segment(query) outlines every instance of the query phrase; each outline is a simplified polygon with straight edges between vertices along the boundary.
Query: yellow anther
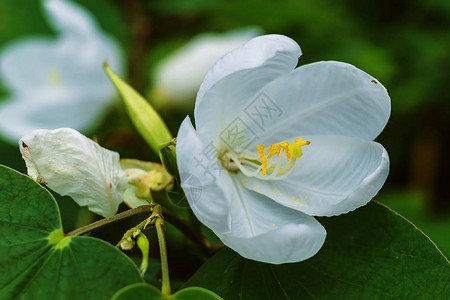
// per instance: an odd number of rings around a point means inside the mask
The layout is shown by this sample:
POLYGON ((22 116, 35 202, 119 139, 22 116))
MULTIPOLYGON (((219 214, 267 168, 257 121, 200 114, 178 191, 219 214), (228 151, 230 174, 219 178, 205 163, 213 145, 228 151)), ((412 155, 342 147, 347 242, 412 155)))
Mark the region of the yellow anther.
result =
POLYGON ((258 153, 260 157, 265 155, 264 154, 265 147, 262 143, 261 145, 257 145, 257 147, 256 145, 258 153))
POLYGON ((278 175, 279 172, 280 175, 285 173, 290 170, 295 162, 295 160, 292 162, 289 161, 293 158, 297 159, 301 157, 303 153, 301 147, 310 144, 310 142, 302 140, 300 137, 295 138, 293 144, 286 141, 278 143, 271 144, 266 150, 265 145, 261 144, 256 146, 261 163, 260 167, 262 176, 268 174, 266 172, 273 173, 275 169, 278 175), (287 165, 280 167, 279 160, 278 158, 272 159, 270 161, 270 166, 268 166, 269 162, 269 159, 275 156, 279 157, 282 152, 284 152, 287 161, 287 165), (266 156, 265 151, 267 154, 266 156))
POLYGON ((267 173, 267 157, 265 156, 264 155, 265 146, 263 145, 257 145, 256 148, 257 146, 258 153, 262 163, 262 168, 261 173, 264 175, 268 174, 267 173))
POLYGON ((277 143, 279 144, 271 144, 271 146, 267 149, 268 155, 269 158, 275 155, 277 155, 277 157, 280 153, 282 148, 281 147, 281 143, 277 143))
POLYGON ((283 149, 285 152, 286 156, 286 160, 289 161, 291 157, 290 150, 290 144, 288 142, 285 142, 281 143, 282 150, 283 149))
POLYGON ((295 144, 296 144, 300 146, 302 146, 309 145, 310 143, 310 141, 305 141, 303 140, 299 137, 298 137, 294 140, 295 144))

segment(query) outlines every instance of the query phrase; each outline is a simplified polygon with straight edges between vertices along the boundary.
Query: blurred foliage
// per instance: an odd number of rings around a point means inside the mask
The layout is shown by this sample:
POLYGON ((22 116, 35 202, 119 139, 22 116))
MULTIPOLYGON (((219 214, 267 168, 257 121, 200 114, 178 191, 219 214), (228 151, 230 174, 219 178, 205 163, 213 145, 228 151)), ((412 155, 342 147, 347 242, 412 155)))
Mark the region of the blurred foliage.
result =
MULTIPOLYGON (((449 237, 450 191, 447 187, 450 176, 450 160, 446 153, 449 146, 450 126, 450 95, 447 91, 448 71, 450 67, 450 0, 414 0, 363 2, 355 0, 282 0, 278 1, 262 0, 172 0, 76 0, 95 15, 101 27, 120 41, 128 58, 128 83, 146 96, 152 84, 153 69, 158 62, 197 34, 204 32, 222 32, 242 26, 259 26, 267 33, 285 34, 298 42, 304 53, 298 64, 304 64, 321 60, 337 60, 350 63, 372 75, 385 85, 392 98, 392 116, 386 128, 377 140, 385 146, 391 158, 391 173, 378 198, 418 224, 446 253, 450 255, 449 237), (419 191, 421 201, 417 200, 413 191, 419 191)), ((132 126, 121 103, 117 102, 100 127, 85 134, 97 137, 100 144, 120 153, 122 157, 132 157, 144 160, 158 160, 132 126)), ((54 34, 48 27, 38 0, 0 0, 0 53, 3 46, 17 38, 33 35, 49 35, 54 34)), ((25 168, 17 147, 0 142, 0 162, 23 172, 25 168)), ((192 111, 161 112, 172 133, 176 135, 180 121, 192 111)), ((76 209, 62 207, 62 214, 75 215, 76 209)), ((107 238, 113 241, 120 238, 120 232, 107 238)), ((70 227, 75 226, 76 218, 72 217, 70 227)))

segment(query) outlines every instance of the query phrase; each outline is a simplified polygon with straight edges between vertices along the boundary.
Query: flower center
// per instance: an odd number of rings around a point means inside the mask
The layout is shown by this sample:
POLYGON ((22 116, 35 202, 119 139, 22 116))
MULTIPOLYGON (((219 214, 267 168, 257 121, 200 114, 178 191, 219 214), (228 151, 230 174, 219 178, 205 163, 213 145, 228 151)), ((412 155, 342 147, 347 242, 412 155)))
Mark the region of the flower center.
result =
POLYGON ((49 68, 46 73, 46 79, 48 84, 53 87, 60 87, 62 84, 62 75, 60 71, 56 68, 49 68))
POLYGON ((247 176, 254 177, 265 180, 273 180, 282 179, 288 176, 294 167, 296 160, 302 156, 302 146, 310 145, 310 141, 303 141, 300 137, 295 138, 293 144, 286 141, 279 143, 272 144, 268 147, 262 144, 256 146, 257 154, 251 152, 245 151, 239 154, 232 152, 225 153, 222 157, 223 166, 230 171, 234 172, 239 170, 247 176))

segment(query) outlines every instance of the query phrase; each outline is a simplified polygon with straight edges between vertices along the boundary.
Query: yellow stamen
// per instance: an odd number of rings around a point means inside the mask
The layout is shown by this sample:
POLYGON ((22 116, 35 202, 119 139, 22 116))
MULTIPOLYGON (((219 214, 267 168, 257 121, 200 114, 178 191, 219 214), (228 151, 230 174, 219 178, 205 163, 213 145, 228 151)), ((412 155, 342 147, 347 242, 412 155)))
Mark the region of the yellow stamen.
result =
POLYGON ((265 146, 263 145, 257 145, 256 148, 257 146, 258 153, 262 163, 262 168, 261 173, 264 175, 268 174, 267 173, 267 157, 265 156, 264 155, 265 146))
MULTIPOLYGON (((267 150, 268 154, 268 158, 269 158, 275 155, 279 156, 281 149, 281 143, 279 144, 272 144, 267 150)), ((262 146, 264 146, 263 144, 262 146)))
MULTIPOLYGON (((260 160, 262 165, 261 174, 266 175, 268 170, 271 172, 276 169, 273 165, 268 168, 268 159, 278 155, 278 158, 283 151, 286 157, 286 161, 289 162, 292 157, 296 159, 300 158, 303 153, 301 147, 311 144, 309 143, 311 142, 302 140, 300 137, 296 137, 293 144, 286 141, 279 143, 272 144, 266 149, 267 155, 264 154, 265 149, 265 145, 261 144, 256 146, 260 160)), ((286 172, 283 168, 278 167, 279 172, 286 172)))
POLYGON ((296 144, 300 146, 302 146, 309 145, 310 143, 310 141, 305 141, 303 140, 299 137, 298 137, 294 140, 295 144, 296 144))
POLYGON ((286 160, 289 161, 291 157, 290 150, 289 152, 290 148, 290 144, 287 142, 282 142, 281 145, 282 148, 285 152, 286 156, 286 160))

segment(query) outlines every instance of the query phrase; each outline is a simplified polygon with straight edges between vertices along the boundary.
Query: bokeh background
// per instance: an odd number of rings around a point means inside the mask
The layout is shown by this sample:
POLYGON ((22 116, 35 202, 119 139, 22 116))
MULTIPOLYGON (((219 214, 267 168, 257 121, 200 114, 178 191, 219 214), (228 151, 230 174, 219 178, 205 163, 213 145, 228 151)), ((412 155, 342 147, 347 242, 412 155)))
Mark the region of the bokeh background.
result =
MULTIPOLYGON (((326 1, 316 0, 250 0, 246 1, 226 0, 74 0, 93 14, 99 27, 117 40, 124 53, 126 80, 150 101, 155 103, 175 136, 181 119, 192 112, 195 95, 189 95, 189 99, 164 105, 165 100, 157 99, 159 94, 154 92, 159 64, 199 34, 206 32, 222 33, 251 26, 264 33, 278 33, 287 35, 299 43, 303 52, 299 65, 324 60, 337 60, 352 64, 374 76, 387 88, 392 100, 392 113, 388 124, 377 140, 385 146, 391 158, 391 171, 386 183, 376 198, 399 212, 414 223, 428 235, 446 255, 450 255, 450 109, 450 0, 367 1, 345 0, 326 1)), ((132 126, 118 97, 97 123, 83 133, 97 139, 101 145, 119 152, 122 157, 132 157, 147 160, 157 160, 132 126)), ((55 37, 56 33, 48 23, 42 9, 42 0, 0 0, 0 51, 18 39, 36 36, 55 37)), ((58 197, 67 231, 92 218, 86 210, 80 209, 68 199, 58 197)), ((0 163, 24 172, 27 172, 17 146, 0 140, 0 163)), ((0 106, 11 92, 0 77, 0 106)), ((181 75, 176 79, 181 83, 189 79, 181 75)), ((195 61, 188 67, 195 73, 195 61)), ((102 60, 97 66, 102 69, 102 60)))

